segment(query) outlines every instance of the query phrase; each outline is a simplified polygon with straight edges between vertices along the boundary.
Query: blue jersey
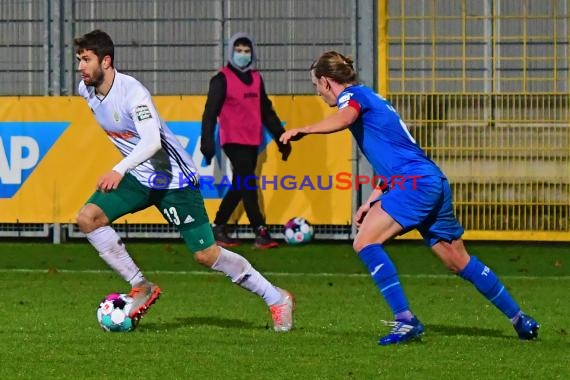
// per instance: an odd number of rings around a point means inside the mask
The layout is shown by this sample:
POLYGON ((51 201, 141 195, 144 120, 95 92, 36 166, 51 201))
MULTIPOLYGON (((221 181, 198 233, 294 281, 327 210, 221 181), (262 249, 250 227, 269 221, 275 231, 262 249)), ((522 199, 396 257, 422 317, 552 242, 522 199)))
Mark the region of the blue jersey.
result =
POLYGON ((392 105, 385 99, 366 86, 358 84, 348 87, 339 94, 337 101, 337 105, 339 109, 351 106, 359 112, 359 117, 349 128, 363 153, 375 170, 376 174, 383 176, 388 182, 396 176, 439 176, 444 178, 444 174, 434 162, 429 159, 410 134, 406 125, 392 105))

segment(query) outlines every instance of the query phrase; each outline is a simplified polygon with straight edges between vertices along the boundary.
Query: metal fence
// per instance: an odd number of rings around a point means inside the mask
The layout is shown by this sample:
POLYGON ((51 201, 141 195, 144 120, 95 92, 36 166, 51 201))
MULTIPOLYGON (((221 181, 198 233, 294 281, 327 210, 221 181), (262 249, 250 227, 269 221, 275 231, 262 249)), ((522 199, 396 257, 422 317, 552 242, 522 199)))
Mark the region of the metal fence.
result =
MULTIPOLYGON (((356 55, 356 37, 358 13, 357 0, 156 0, 1 0, 0 6, 0 80, 3 84, 0 89, 0 95, 71 95, 76 93, 77 78, 72 42, 74 37, 95 29, 102 29, 110 34, 116 45, 116 65, 119 70, 134 75, 155 95, 192 94, 206 94, 209 80, 225 62, 225 44, 231 35, 240 31, 250 33, 257 41, 259 57, 258 68, 262 69, 268 94, 314 94, 307 72, 314 56, 324 49, 333 49, 356 55)), ((359 2, 372 4, 372 0, 359 2)))
POLYGON ((568 0, 486 0, 480 1, 456 0, 403 0, 384 3, 387 26, 387 76, 384 86, 419 142, 448 175, 453 186, 456 210, 463 225, 470 231, 496 232, 494 237, 532 239, 538 233, 548 232, 551 238, 570 239, 570 138, 569 7, 568 0))

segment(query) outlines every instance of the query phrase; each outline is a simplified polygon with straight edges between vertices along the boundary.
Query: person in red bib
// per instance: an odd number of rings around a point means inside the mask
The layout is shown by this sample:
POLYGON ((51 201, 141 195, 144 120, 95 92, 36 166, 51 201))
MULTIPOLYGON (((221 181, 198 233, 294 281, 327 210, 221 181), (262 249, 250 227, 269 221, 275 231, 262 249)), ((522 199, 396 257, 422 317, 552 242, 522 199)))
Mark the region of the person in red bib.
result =
POLYGON ((226 225, 239 202, 243 201, 245 211, 256 235, 254 245, 259 248, 273 248, 279 244, 272 239, 265 224, 265 219, 260 209, 258 199, 258 186, 255 174, 259 147, 263 140, 263 126, 268 129, 277 143, 283 160, 286 161, 291 152, 291 144, 279 142, 279 138, 285 130, 266 93, 261 74, 254 67, 256 60, 256 48, 253 38, 244 33, 236 33, 228 43, 228 63, 210 81, 207 99, 202 119, 201 151, 208 166, 215 155, 215 128, 218 121, 220 143, 224 152, 231 162, 233 175, 232 186, 223 198, 213 224, 214 235, 218 244, 224 247, 239 246, 239 240, 228 237, 226 225))

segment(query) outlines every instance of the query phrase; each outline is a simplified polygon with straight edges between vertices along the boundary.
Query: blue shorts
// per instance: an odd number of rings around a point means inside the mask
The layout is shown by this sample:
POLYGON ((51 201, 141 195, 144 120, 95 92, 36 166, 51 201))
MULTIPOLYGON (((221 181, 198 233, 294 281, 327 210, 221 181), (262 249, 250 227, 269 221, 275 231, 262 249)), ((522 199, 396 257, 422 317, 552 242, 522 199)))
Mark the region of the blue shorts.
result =
POLYGON ((425 176, 414 180, 408 179, 400 184, 396 184, 377 199, 381 202, 381 207, 397 222, 403 227, 404 233, 417 228, 426 243, 430 247, 440 241, 450 242, 459 239, 464 231, 455 216, 452 205, 452 193, 447 179, 437 176, 425 176))

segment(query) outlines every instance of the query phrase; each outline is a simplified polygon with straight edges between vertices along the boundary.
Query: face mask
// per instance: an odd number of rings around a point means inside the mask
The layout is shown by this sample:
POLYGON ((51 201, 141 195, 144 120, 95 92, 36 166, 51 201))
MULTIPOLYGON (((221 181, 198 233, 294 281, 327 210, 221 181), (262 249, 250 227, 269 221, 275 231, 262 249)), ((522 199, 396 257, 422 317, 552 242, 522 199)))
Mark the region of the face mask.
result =
POLYGON ((251 61, 251 54, 234 52, 232 60, 234 64, 236 64, 239 68, 243 68, 247 66, 251 61))

